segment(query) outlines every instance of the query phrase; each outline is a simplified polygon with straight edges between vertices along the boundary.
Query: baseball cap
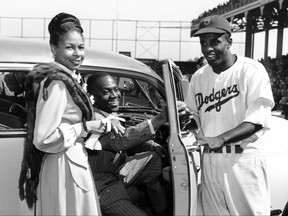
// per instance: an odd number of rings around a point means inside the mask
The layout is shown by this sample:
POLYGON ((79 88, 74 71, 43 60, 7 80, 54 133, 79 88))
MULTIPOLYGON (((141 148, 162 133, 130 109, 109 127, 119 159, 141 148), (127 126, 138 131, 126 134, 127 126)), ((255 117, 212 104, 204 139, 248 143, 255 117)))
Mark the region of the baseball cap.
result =
POLYGON ((212 15, 214 16, 209 16, 202 19, 199 25, 198 31, 197 32, 193 34, 193 37, 208 33, 217 33, 221 34, 227 33, 231 34, 231 28, 230 24, 227 19, 222 16, 216 15, 212 15))

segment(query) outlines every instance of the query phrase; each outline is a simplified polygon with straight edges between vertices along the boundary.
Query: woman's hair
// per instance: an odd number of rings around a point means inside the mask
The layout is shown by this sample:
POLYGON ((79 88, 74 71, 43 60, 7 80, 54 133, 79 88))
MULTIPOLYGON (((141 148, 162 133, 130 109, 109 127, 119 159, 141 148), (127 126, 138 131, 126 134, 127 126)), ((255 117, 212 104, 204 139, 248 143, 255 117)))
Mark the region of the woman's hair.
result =
POLYGON ((59 13, 51 20, 48 26, 48 30, 50 35, 50 44, 57 45, 59 40, 63 37, 63 35, 72 30, 76 31, 82 34, 83 32, 83 28, 82 30, 81 24, 78 18, 73 15, 65 13, 59 13))

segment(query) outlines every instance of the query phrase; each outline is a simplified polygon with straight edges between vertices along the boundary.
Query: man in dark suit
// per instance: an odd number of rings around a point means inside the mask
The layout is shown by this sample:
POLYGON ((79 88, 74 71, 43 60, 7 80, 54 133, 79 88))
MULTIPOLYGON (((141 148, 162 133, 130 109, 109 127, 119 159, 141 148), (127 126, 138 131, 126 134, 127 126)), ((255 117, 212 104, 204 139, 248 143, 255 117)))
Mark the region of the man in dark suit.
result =
MULTIPOLYGON (((167 117, 166 106, 162 112, 150 120, 141 123, 135 126, 131 126, 125 129, 117 121, 113 120, 114 128, 118 128, 118 131, 113 130, 111 132, 101 135, 98 140, 101 145, 102 150, 88 150, 89 160, 93 174, 97 190, 100 196, 100 202, 101 210, 103 215, 147 215, 144 211, 133 205, 127 192, 127 187, 134 185, 143 185, 147 192, 151 205, 153 211, 155 215, 167 215, 167 202, 164 190, 159 181, 159 177, 162 172, 162 157, 165 156, 165 149, 151 140, 156 130, 169 119, 167 117), (126 156, 132 152, 133 156, 126 156), (135 152, 140 154, 134 154, 135 152)), ((106 118, 110 115, 115 115, 119 108, 119 102, 121 95, 116 82, 113 77, 106 73, 99 73, 88 77, 87 86, 88 93, 94 96, 95 100, 94 107, 96 119, 102 119, 106 118)))

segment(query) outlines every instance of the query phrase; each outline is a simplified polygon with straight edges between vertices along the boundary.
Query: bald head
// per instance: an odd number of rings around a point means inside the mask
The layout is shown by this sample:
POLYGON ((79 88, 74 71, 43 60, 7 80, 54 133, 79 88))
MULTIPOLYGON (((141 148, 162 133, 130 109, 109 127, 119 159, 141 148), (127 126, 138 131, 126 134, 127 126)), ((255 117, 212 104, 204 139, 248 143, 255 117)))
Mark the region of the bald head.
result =
POLYGON ((117 112, 119 109, 119 103, 121 96, 118 86, 114 78, 107 73, 96 73, 89 77, 87 83, 87 92, 94 96, 94 102, 93 106, 101 110, 109 113, 113 112, 117 112))

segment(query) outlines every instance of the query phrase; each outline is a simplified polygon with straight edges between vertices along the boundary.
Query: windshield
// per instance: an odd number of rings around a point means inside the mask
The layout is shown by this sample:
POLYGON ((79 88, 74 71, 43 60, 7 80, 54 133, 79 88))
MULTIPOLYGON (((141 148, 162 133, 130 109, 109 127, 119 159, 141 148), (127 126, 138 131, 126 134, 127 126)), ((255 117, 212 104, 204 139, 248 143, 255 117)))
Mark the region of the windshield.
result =
POLYGON ((150 83, 146 81, 129 78, 123 77, 116 77, 114 76, 117 81, 118 79, 118 85, 122 96, 120 102, 120 106, 127 108, 127 107, 140 108, 161 109, 162 107, 165 103, 165 101, 161 95, 155 87, 150 83))

